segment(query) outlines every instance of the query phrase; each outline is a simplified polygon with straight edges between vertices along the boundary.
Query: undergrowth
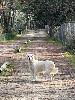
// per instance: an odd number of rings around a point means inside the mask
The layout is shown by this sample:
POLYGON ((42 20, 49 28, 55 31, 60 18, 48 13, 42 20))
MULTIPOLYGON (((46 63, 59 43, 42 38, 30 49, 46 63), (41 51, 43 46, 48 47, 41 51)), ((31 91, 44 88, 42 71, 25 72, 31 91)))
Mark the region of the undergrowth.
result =
POLYGON ((64 44, 60 41, 59 41, 55 38, 51 38, 47 37, 46 40, 48 43, 59 44, 57 45, 62 45, 64 44))
POLYGON ((6 39, 2 38, 4 39, 0 38, 0 41, 7 42, 11 42, 15 40, 17 40, 22 36, 20 35, 16 34, 18 35, 14 35, 13 38, 12 38, 8 40, 9 39, 6 39))
POLYGON ((5 69, 0 73, 0 76, 4 76, 9 75, 11 71, 14 66, 15 65, 11 62, 9 62, 9 63, 5 69))
MULTIPOLYGON (((49 44, 50 43, 56 44, 60 46, 61 44, 63 47, 64 53, 64 57, 68 60, 70 65, 75 66, 75 59, 74 52, 73 52, 75 49, 73 49, 71 48, 70 50, 70 45, 72 48, 71 44, 67 44, 67 46, 61 42, 54 38, 48 38, 47 36, 46 40, 49 44)), ((74 43, 73 42, 73 44, 74 44, 74 43)))
POLYGON ((64 58, 65 56, 68 61, 69 61, 70 65, 75 66, 75 56, 72 56, 74 55, 69 52, 65 52, 64 54, 64 58))

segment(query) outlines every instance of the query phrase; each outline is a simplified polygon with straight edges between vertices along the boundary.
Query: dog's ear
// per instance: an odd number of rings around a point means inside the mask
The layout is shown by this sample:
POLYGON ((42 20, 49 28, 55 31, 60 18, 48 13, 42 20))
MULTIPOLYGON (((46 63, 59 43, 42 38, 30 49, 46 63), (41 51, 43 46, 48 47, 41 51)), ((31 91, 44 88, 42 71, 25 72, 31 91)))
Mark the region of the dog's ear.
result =
POLYGON ((34 58, 34 54, 26 54, 25 58, 27 59, 29 57, 27 56, 32 57, 34 58))
POLYGON ((34 54, 32 54, 33 59, 34 58, 34 54))

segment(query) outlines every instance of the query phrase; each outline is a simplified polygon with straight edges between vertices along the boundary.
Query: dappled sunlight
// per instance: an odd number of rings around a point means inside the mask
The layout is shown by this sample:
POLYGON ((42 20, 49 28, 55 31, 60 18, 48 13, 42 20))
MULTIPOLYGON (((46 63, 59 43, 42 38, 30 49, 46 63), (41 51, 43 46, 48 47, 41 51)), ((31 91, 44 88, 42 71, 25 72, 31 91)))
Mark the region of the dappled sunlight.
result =
POLYGON ((27 34, 24 36, 29 37, 34 37, 36 35, 32 34, 27 34))
MULTIPOLYGON (((65 100, 67 100, 73 96, 75 97, 75 92, 74 94, 75 88, 75 68, 70 66, 68 63, 68 62, 64 56, 63 49, 62 51, 62 46, 59 46, 55 44, 49 43, 47 43, 43 37, 41 38, 37 37, 33 39, 33 41, 30 42, 30 45, 25 46, 25 41, 27 41, 30 37, 31 41, 33 37, 34 36, 30 33, 32 37, 28 36, 28 38, 24 36, 23 36, 18 40, 10 43, 0 44, 0 57, 1 63, 7 61, 12 61, 14 64, 14 66, 10 75, 2 77, 0 77, 0 88, 1 98, 3 98, 3 96, 12 100, 12 98, 17 99, 19 96, 21 100, 22 99, 29 99, 31 100, 33 98, 34 100, 37 99, 37 100, 53 98, 54 99, 56 98, 57 100, 64 97, 65 100), (33 79, 33 76, 30 69, 29 70, 28 62, 26 56, 29 53, 33 53, 35 57, 35 59, 42 60, 49 60, 54 61, 56 67, 58 67, 58 73, 54 76, 54 80, 52 81, 50 81, 50 77, 47 77, 45 72, 41 73, 38 74, 36 80, 33 79), (21 46, 22 48, 22 44, 25 49, 26 50, 24 50, 20 52, 14 52, 16 46, 21 46), (8 96, 4 94, 6 94, 7 92, 8 96), (4 50, 2 49, 5 48, 4 50), (10 97, 11 96, 11 98, 10 97)), ((38 33, 42 34, 39 30, 38 33)), ((35 34, 37 34, 36 32, 35 34)), ((33 34, 33 31, 32 32, 33 34)))
MULTIPOLYGON (((67 100, 68 96, 71 98, 72 94, 74 97, 75 92, 74 94, 75 88, 75 80, 70 79, 60 80, 61 79, 57 80, 55 78, 55 80, 51 82, 49 81, 44 80, 40 81, 38 79, 37 83, 36 81, 32 82, 32 80, 27 79, 27 76, 23 76, 19 78, 19 77, 16 76, 16 79, 15 77, 11 78, 13 77, 8 77, 7 79, 7 76, 3 82, 1 82, 0 87, 1 93, 3 92, 4 94, 2 94, 3 97, 6 92, 7 93, 9 93, 7 94, 16 99, 19 95, 20 97, 20 99, 26 99, 28 98, 33 99, 31 98, 36 99, 34 98, 41 99, 39 98, 44 99, 45 97, 45 99, 49 98, 53 98, 54 100, 54 98, 58 99, 62 97, 62 95, 65 99, 66 100, 67 100), (16 98, 15 96, 16 94, 16 98), (8 84, 5 84, 6 83, 8 84), (3 91, 4 90, 6 91, 3 91)), ((8 96, 5 97, 8 98, 8 96)))
POLYGON ((25 34, 25 37, 46 37, 47 34, 46 34, 45 30, 38 30, 36 31, 32 30, 28 30, 28 34, 25 34))

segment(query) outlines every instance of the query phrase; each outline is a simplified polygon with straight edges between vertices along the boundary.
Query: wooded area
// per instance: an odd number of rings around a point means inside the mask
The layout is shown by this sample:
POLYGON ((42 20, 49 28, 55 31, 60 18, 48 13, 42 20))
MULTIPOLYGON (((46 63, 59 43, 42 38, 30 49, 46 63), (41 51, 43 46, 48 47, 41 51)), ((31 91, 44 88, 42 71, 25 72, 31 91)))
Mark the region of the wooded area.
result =
POLYGON ((0 0, 0 100, 75 100, 75 0, 0 0))
MULTIPOLYGON (((57 32, 56 31, 57 27, 60 27, 61 27, 61 28, 59 28, 59 34, 60 40, 65 42, 67 37, 66 38, 66 34, 64 35, 62 34, 64 34, 63 30, 68 27, 64 27, 62 26, 67 25, 63 23, 70 23, 68 22, 72 23, 73 22, 74 24, 75 18, 75 1, 73 0, 69 1, 71 0, 1 0, 0 3, 0 33, 1 38, 8 39, 10 39, 14 37, 17 33, 21 34, 22 33, 26 33, 24 32, 28 29, 35 29, 33 30, 40 29, 44 29, 46 24, 47 25, 49 26, 49 36, 51 37, 58 36, 57 32), (64 28, 62 30, 62 27, 64 28)), ((70 32, 70 27, 69 30, 67 31, 66 32, 68 36, 70 35, 68 35, 70 32)), ((74 27, 72 30, 73 35, 72 33, 73 36, 74 34, 74 27)), ((72 25, 71 28, 73 25, 71 24, 72 25)), ((67 24, 68 25, 70 24, 67 24)))

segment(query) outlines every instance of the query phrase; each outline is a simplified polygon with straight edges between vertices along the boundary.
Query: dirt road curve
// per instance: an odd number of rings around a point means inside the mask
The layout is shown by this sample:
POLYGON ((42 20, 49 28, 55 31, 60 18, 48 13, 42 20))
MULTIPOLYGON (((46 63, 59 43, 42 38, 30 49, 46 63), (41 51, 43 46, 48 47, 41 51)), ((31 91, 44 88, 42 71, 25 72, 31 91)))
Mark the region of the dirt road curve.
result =
POLYGON ((12 71, 9 76, 3 77, 5 76, 0 76, 0 100, 75 100, 75 68, 69 65, 67 60, 64 58, 63 53, 62 46, 60 46, 56 44, 55 45, 51 43, 47 43, 45 40, 45 33, 43 30, 39 30, 41 31, 38 31, 38 34, 33 31, 29 31, 29 34, 27 35, 22 35, 22 36, 19 40, 9 43, 0 42, 0 62, 2 63, 6 61, 11 61, 14 63, 14 67, 12 71), (28 64, 26 59, 25 57, 27 53, 34 53, 36 58, 40 60, 46 60, 46 59, 54 61, 56 65, 57 68, 58 66, 59 71, 58 75, 55 75, 55 78, 51 83, 48 78, 46 78, 45 74, 40 74, 37 81, 32 81, 33 79, 31 72, 28 68, 28 64), (24 51, 20 53, 14 53, 14 47, 15 49, 16 45, 20 45, 20 44, 25 42, 28 39, 32 40, 33 37, 36 37, 31 42, 29 46, 25 47, 25 51, 24 51), (39 33, 41 34, 40 36, 38 35, 39 33), (37 37, 34 36, 36 35, 37 37))

